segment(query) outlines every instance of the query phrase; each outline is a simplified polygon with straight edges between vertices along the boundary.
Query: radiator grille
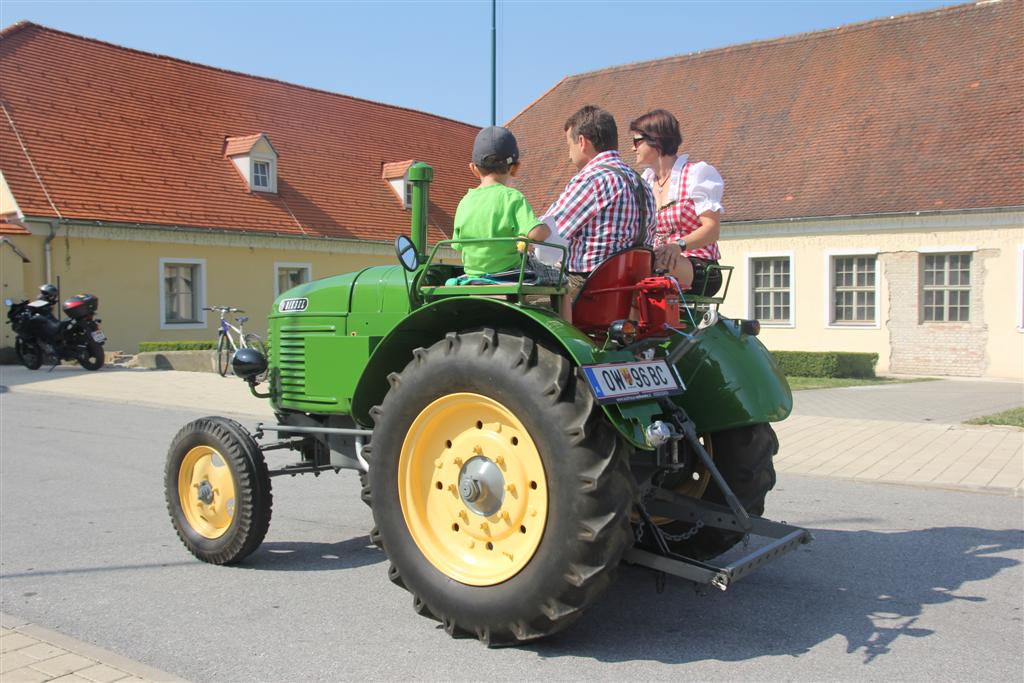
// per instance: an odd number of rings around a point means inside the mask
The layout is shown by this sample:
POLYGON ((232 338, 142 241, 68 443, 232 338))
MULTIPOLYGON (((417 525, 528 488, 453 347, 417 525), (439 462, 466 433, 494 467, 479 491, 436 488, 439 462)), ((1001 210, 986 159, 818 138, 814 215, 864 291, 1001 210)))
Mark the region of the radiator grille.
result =
POLYGON ((305 325, 281 325, 278 339, 272 340, 273 346, 277 350, 278 362, 277 380, 279 385, 281 398, 285 400, 303 400, 306 396, 306 374, 305 370, 306 348, 306 340, 313 336, 334 336, 337 327, 330 325, 315 326, 305 325))

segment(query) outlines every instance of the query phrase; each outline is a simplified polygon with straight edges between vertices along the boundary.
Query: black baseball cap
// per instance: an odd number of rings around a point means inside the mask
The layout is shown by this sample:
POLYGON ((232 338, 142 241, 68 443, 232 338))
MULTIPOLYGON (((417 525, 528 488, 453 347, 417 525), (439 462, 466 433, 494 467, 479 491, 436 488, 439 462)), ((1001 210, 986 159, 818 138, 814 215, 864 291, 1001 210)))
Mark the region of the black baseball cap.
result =
POLYGON ((488 161, 492 164, 497 163, 506 163, 511 165, 517 162, 519 158, 519 152, 517 142, 514 136, 508 129, 498 126, 489 126, 481 130, 476 136, 472 153, 472 162, 478 166, 485 165, 488 161))

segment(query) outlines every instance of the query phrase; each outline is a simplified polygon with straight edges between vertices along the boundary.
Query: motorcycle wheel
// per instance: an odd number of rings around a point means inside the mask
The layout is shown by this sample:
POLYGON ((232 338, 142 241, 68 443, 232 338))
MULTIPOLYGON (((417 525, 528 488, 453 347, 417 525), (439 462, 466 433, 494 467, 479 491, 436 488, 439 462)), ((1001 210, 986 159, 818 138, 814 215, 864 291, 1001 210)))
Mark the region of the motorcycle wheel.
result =
POLYGON ((37 341, 33 340, 29 341, 17 336, 15 347, 15 351, 19 360, 24 366, 30 370, 35 370, 42 366, 43 359, 43 352, 37 341))
POLYGON ((95 371, 102 367, 105 361, 105 353, 102 345, 92 340, 88 340, 83 348, 79 348, 79 354, 77 359, 81 367, 90 371, 95 371))

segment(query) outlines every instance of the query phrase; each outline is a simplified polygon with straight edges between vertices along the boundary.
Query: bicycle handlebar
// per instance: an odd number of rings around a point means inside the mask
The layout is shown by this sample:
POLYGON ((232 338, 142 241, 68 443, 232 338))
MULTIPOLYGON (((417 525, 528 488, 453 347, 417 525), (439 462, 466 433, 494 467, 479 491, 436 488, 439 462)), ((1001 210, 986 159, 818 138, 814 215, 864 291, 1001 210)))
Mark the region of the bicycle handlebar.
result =
POLYGON ((244 309, 237 308, 233 307, 217 306, 207 306, 202 308, 202 310, 213 311, 219 311, 223 313, 228 313, 232 312, 239 313, 245 312, 244 309))

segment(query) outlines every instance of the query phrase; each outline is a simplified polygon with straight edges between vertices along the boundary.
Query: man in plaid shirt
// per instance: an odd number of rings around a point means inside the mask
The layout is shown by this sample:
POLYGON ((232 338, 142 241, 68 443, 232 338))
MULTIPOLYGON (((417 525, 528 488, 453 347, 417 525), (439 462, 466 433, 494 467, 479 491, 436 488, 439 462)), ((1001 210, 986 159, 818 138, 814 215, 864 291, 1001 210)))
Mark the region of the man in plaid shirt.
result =
POLYGON ((571 303, 587 275, 614 253, 633 246, 649 246, 653 244, 656 221, 656 202, 648 184, 622 160, 618 152, 617 126, 611 114, 593 105, 587 105, 574 114, 564 124, 570 159, 579 171, 569 182, 560 196, 540 219, 568 243, 568 295, 563 297, 562 316, 571 321, 571 303))

